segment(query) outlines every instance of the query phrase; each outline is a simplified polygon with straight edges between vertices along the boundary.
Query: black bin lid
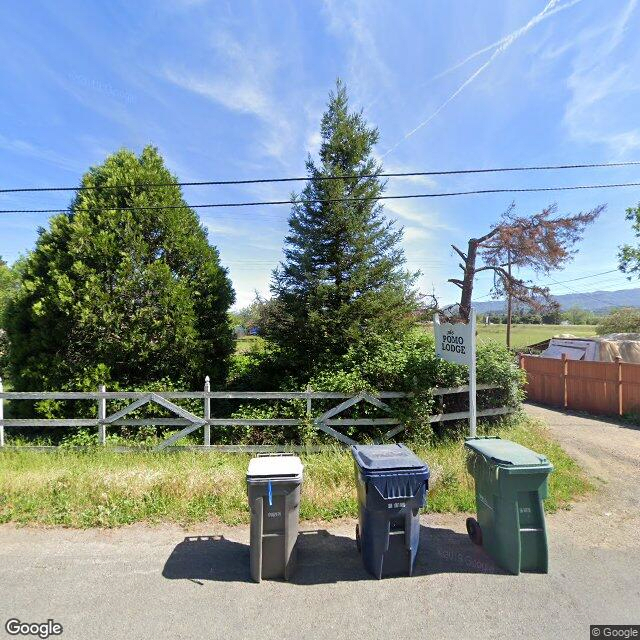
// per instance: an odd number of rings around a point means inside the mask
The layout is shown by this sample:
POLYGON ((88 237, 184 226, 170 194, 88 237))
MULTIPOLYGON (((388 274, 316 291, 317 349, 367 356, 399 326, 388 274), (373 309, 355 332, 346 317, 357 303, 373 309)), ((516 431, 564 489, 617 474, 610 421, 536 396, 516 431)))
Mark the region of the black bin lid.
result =
POLYGON ((427 464, 419 458, 408 448, 404 445, 400 444, 390 444, 388 445, 355 445, 351 447, 353 457, 361 469, 368 471, 385 471, 402 470, 421 471, 428 470, 427 464))

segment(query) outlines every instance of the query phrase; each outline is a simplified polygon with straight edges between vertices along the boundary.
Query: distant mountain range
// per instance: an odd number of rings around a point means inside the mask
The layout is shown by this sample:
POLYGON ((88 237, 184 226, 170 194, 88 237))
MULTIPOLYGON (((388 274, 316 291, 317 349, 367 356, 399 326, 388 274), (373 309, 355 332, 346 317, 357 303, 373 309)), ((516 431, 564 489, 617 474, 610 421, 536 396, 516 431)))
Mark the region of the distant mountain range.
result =
MULTIPOLYGON (((552 296, 560 305, 562 310, 566 310, 572 307, 578 307, 589 311, 605 313, 615 307, 640 307, 640 288, 611 291, 596 291, 585 293, 572 293, 564 295, 552 296)), ((473 306, 478 313, 503 312, 506 308, 506 303, 503 299, 485 302, 473 302, 473 306)))

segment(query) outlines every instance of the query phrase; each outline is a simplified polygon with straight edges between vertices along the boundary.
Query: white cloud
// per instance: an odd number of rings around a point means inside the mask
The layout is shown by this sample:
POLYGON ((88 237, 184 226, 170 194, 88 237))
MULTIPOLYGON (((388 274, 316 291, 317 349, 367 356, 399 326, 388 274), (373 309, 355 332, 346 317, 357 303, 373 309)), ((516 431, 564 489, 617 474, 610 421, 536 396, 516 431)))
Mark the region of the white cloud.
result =
MULTIPOLYGON (((470 54, 463 60, 451 66, 434 76, 430 81, 439 79, 460 68, 475 58, 495 49, 508 42, 513 37, 512 33, 470 54)), ((565 4, 558 5, 557 2, 549 4, 554 4, 554 7, 549 8, 549 5, 536 17, 537 21, 536 24, 545 20, 553 15, 574 5, 582 0, 571 0, 565 4)))
POLYGON ((313 156, 315 156, 319 153, 322 141, 322 136, 319 130, 317 129, 309 133, 306 144, 308 152, 313 156))
POLYGON ((354 94, 363 101, 365 96, 373 93, 377 95, 381 84, 386 87, 391 86, 393 75, 384 61, 372 25, 375 17, 370 12, 376 9, 376 4, 366 0, 353 0, 349 3, 342 0, 324 0, 323 7, 328 18, 329 28, 348 43, 348 77, 349 85, 354 94))
MULTIPOLYGON (((401 144, 427 125, 443 111, 450 103, 503 53, 515 42, 548 16, 552 11, 556 12, 574 5, 581 0, 574 0, 564 5, 559 6, 559 0, 550 0, 541 12, 532 18, 522 27, 514 31, 499 41, 495 49, 489 59, 479 67, 430 115, 402 137, 383 154, 383 158, 390 154, 401 144)), ((473 54, 467 60, 477 55, 473 54)), ((486 52, 486 48, 479 53, 486 52)), ((492 44, 489 49, 493 48, 492 44)))
POLYGON ((403 238, 405 242, 409 243, 429 238, 431 234, 424 228, 420 227, 409 226, 405 226, 404 229, 403 238))
MULTIPOLYGON (((393 178, 392 178, 395 185, 399 185, 406 184, 413 185, 428 189, 433 189, 437 187, 437 182, 432 176, 398 176, 393 178)), ((396 170, 389 168, 385 168, 385 173, 394 173, 396 170)))
POLYGON ((235 268, 231 265, 230 272, 236 293, 236 302, 233 309, 238 309, 247 306, 253 302, 256 292, 263 297, 271 297, 269 285, 271 276, 270 270, 265 268, 247 269, 235 268))
POLYGON ((408 221, 414 225, 431 232, 440 231, 454 231, 451 227, 440 220, 439 214, 429 210, 425 204, 419 204, 415 201, 407 200, 392 200, 384 202, 384 206, 387 217, 392 218, 394 217, 399 218, 400 225, 404 221, 408 221))
POLYGON ((283 161, 290 152, 295 139, 294 119, 278 98, 274 86, 274 79, 279 67, 278 60, 272 49, 263 46, 241 43, 229 34, 221 32, 214 37, 213 45, 224 64, 222 70, 214 74, 207 74, 200 71, 196 72, 183 68, 167 67, 164 72, 164 77, 175 85, 204 97, 231 111, 255 117, 264 125, 265 135, 256 136, 257 143, 261 145, 264 154, 283 161))
MULTIPOLYGON (((398 176, 390 179, 390 182, 394 187, 399 185, 401 186, 410 185, 430 190, 435 189, 438 184, 434 176, 398 176)), ((376 162, 383 165, 383 172, 395 174, 417 172, 416 166, 411 166, 395 161, 383 163, 383 158, 377 154, 375 156, 376 162)), ((400 190, 398 196, 406 192, 400 190)))
POLYGON ((175 84, 195 93, 205 96, 231 110, 254 115, 267 121, 271 117, 269 100, 266 95, 257 84, 253 84, 255 80, 246 78, 241 79, 221 78, 206 79, 167 70, 166 77, 175 84))
POLYGON ((13 153, 32 158, 38 159, 68 171, 75 172, 83 172, 87 167, 81 163, 70 159, 66 156, 58 153, 46 148, 21 139, 9 138, 0 134, 0 148, 1 148, 13 153))
POLYGON ((215 241, 216 236, 243 236, 248 235, 236 226, 222 223, 205 218, 201 218, 202 223, 208 231, 210 235, 209 236, 210 241, 216 242, 215 241))
POLYGON ((640 62, 640 56, 636 45, 635 33, 628 29, 631 18, 637 7, 637 0, 631 0, 613 21, 598 33, 599 39, 594 42, 593 38, 580 47, 573 61, 573 67, 567 83, 571 96, 566 106, 563 122, 571 139, 580 143, 605 145, 607 153, 615 157, 622 157, 640 149, 640 127, 638 122, 636 105, 640 96, 640 78, 637 72, 640 62))

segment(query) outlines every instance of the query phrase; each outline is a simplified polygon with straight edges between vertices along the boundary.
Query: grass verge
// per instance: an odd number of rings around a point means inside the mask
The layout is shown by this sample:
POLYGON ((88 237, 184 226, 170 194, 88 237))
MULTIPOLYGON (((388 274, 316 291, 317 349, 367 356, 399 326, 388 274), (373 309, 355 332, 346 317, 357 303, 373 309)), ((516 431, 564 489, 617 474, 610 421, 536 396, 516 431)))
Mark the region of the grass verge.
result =
MULTIPOLYGON (((511 344, 515 349, 534 344, 561 334, 569 334, 579 337, 590 337, 596 335, 596 325, 549 325, 515 324, 512 327, 511 344)), ((493 341, 506 345, 506 324, 498 324, 486 325, 478 323, 478 340, 482 342, 493 341)), ((433 330, 429 327, 429 331, 433 330)))
MULTIPOLYGON (((81 452, 68 450, 51 453, 5 451, 0 454, 0 523, 12 522, 33 525, 53 525, 82 528, 95 527, 114 527, 137 522, 176 522, 184 525, 216 518, 227 524, 248 523, 245 487, 245 476, 249 455, 183 452, 168 454, 142 452, 120 454, 97 448, 81 452)), ((357 516, 352 457, 348 451, 337 448, 333 451, 303 455, 305 470, 301 508, 301 519, 327 520, 357 516)), ((544 427, 530 418, 519 416, 490 427, 490 432, 518 442, 549 457, 556 469, 550 479, 549 499, 545 502, 548 511, 566 507, 575 499, 591 490, 590 483, 575 462, 552 440, 544 427)), ((473 482, 466 471, 464 445, 459 441, 448 441, 429 448, 415 446, 414 450, 429 464, 432 473, 427 511, 435 512, 475 511, 473 482)))

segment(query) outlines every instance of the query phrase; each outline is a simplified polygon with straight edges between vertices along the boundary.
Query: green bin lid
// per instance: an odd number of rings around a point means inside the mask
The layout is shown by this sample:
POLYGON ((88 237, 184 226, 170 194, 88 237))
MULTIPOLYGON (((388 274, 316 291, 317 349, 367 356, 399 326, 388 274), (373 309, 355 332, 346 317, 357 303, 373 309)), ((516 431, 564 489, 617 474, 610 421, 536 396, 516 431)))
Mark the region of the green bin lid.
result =
POLYGON ((523 446, 514 442, 496 437, 488 437, 484 438, 467 438, 464 445, 497 464, 513 466, 549 466, 549 461, 545 456, 538 454, 523 446))

